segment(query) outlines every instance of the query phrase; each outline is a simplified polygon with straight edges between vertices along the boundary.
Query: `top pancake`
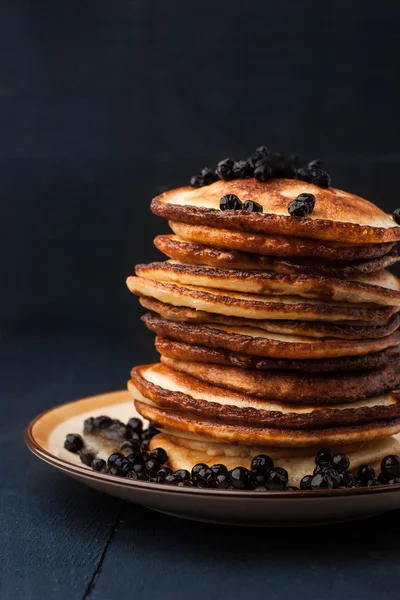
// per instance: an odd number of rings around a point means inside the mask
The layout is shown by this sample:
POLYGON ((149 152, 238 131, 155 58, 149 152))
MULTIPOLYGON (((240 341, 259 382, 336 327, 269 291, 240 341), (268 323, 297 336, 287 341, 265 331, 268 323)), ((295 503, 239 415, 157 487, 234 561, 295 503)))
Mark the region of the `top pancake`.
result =
POLYGON ((400 240, 400 227, 396 225, 392 217, 367 200, 352 194, 333 188, 323 189, 312 184, 296 180, 276 179, 263 183, 253 179, 222 181, 197 189, 186 187, 172 190, 157 197, 152 201, 151 208, 154 213, 162 217, 185 223, 215 227, 224 227, 243 231, 286 235, 359 244, 370 244, 395 241, 400 240), (219 206, 220 198, 227 194, 236 194, 242 201, 254 200, 263 206, 263 213, 249 213, 245 211, 220 211, 219 206), (302 193, 312 193, 316 199, 315 208, 308 218, 293 217, 288 214, 288 204, 302 193))

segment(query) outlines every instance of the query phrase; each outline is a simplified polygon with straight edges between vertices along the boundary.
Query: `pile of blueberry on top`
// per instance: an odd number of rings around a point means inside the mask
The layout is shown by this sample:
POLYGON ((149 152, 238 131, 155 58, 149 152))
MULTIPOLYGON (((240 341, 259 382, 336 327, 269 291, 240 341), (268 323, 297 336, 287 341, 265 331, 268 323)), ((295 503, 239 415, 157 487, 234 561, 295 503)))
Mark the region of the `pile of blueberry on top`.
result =
POLYGON ((318 159, 311 161, 307 165, 301 164, 298 155, 285 155, 273 152, 265 146, 259 146, 251 156, 244 160, 235 160, 227 158, 219 162, 215 168, 203 168, 199 174, 192 177, 190 183, 193 187, 197 188, 209 185, 221 179, 227 181, 238 179, 254 178, 262 182, 266 182, 272 179, 280 178, 293 179, 308 182, 323 188, 329 188, 331 181, 329 174, 324 170, 322 161, 318 159))
MULTIPOLYGON (((264 491, 269 490, 298 490, 299 488, 288 486, 289 474, 284 468, 274 466, 273 460, 263 453, 253 458, 250 469, 240 466, 229 471, 224 464, 216 464, 211 466, 201 463, 194 466, 191 471, 180 469, 175 472, 166 465, 168 458, 167 452, 162 448, 156 448, 149 452, 150 439, 158 432, 154 427, 143 430, 142 420, 135 418, 130 419, 126 425, 119 420, 104 416, 92 417, 84 422, 84 433, 95 435, 116 443, 118 451, 111 454, 106 461, 98 457, 85 447, 85 440, 78 434, 67 434, 64 447, 71 452, 78 453, 82 462, 96 471, 140 481, 148 481, 183 487, 189 487, 264 491)), ((377 480, 373 468, 368 465, 360 465, 356 477, 349 471, 350 461, 345 454, 336 454, 328 448, 321 448, 315 458, 316 465, 313 474, 307 475, 301 480, 300 489, 305 490, 364 487, 400 483, 400 456, 390 455, 384 458, 381 465, 381 472, 377 480)))

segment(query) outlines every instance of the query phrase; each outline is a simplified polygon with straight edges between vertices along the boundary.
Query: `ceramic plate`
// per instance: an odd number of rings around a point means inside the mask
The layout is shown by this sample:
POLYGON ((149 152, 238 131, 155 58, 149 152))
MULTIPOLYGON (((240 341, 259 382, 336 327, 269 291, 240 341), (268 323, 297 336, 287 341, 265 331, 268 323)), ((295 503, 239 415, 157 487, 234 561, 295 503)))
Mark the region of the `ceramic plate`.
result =
POLYGON ((82 399, 55 407, 36 417, 26 429, 25 440, 28 447, 38 457, 77 480, 100 491, 147 507, 174 516, 201 521, 246 526, 301 526, 323 524, 363 518, 394 509, 400 508, 400 485, 325 491, 258 492, 252 491, 232 491, 176 487, 154 483, 134 481, 95 472, 81 463, 79 457, 65 450, 63 445, 66 434, 82 432, 83 420, 90 416, 105 414, 125 422, 132 416, 138 416, 127 391, 120 391, 82 399))

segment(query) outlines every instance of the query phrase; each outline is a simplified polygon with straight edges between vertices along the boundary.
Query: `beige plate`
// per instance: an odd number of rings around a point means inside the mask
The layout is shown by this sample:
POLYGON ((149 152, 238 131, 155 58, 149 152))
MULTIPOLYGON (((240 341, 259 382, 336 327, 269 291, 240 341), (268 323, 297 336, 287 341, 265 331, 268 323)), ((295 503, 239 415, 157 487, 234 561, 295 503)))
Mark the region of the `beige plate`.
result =
POLYGON ((147 507, 174 516, 201 521, 244 526, 264 526, 271 527, 316 525, 362 518, 400 508, 400 485, 327 491, 257 492, 233 491, 170 487, 160 484, 134 481, 95 472, 80 463, 79 458, 62 447, 66 433, 81 433, 83 420, 89 416, 104 414, 126 421, 136 413, 127 390, 82 399, 53 408, 36 417, 28 426, 25 433, 25 442, 33 453, 46 462, 76 479, 100 491, 147 507))

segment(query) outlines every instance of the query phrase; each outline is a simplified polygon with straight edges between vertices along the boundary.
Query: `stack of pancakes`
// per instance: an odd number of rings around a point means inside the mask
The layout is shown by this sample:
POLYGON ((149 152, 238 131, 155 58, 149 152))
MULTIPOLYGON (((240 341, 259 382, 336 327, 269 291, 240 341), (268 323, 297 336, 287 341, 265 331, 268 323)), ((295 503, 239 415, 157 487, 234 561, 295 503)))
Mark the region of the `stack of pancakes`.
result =
POLYGON ((168 220, 174 235, 157 236, 155 244, 169 260, 136 266, 136 277, 128 277, 127 285, 148 311, 142 320, 156 335, 156 346, 162 362, 134 368, 129 386, 138 412, 162 432, 151 443, 166 448, 172 468, 190 468, 197 463, 225 463, 229 469, 239 465, 249 467, 252 457, 264 451, 289 472, 289 483, 296 486, 304 475, 313 471, 316 449, 327 446, 348 454, 353 468, 367 462, 376 466, 385 455, 400 452, 400 444, 395 434, 400 431, 400 371, 398 363, 400 352, 400 281, 386 269, 399 260, 395 246, 400 237, 400 229, 389 215, 360 197, 332 188, 324 189, 296 180, 276 179, 266 183, 248 179, 217 182, 201 188, 179 188, 153 199, 152 212, 168 220), (312 193, 316 199, 314 211, 306 218, 289 216, 287 205, 301 193, 312 193), (220 198, 231 193, 243 200, 252 200, 262 205, 263 213, 219 209, 220 198))

